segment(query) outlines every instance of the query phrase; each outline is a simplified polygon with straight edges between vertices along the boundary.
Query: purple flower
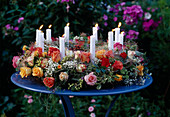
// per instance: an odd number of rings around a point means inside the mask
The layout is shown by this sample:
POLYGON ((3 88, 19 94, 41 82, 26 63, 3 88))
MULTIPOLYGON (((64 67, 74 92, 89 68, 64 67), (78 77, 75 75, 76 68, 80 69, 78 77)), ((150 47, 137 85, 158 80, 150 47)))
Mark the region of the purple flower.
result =
POLYGON ((94 107, 92 106, 91 105, 88 109, 89 113, 90 112, 94 111, 94 107))
POLYGON ((104 14, 103 18, 104 20, 108 20, 108 16, 104 14))
POLYGON ((153 12, 155 12, 155 9, 150 10, 153 12))
POLYGON ((17 31, 20 29, 17 27, 15 27, 14 30, 17 31))
POLYGON ((28 99, 28 102, 29 104, 33 102, 33 99, 28 99))
POLYGON ((109 10, 110 12, 114 12, 115 11, 113 7, 112 6, 109 10))
POLYGON ((147 10, 150 10, 152 8, 148 7, 147 10))
POLYGON ((142 6, 137 5, 133 5, 130 7, 125 7, 123 12, 124 16, 123 14, 123 20, 125 20, 126 24, 131 25, 138 22, 139 18, 141 18, 143 15, 143 11, 141 7, 142 6))
POLYGON ((128 36, 127 34, 126 38, 132 40, 133 39, 137 39, 139 34, 140 33, 133 30, 129 30, 128 32, 128 36))
POLYGON ((8 24, 5 26, 8 31, 10 28, 10 24, 8 24))
POLYGON ((18 20, 18 24, 19 23, 24 20, 24 17, 20 17, 18 20))
POLYGON ((122 6, 123 6, 127 3, 123 2, 119 4, 121 5, 122 6))
POLYGON ((115 17, 112 19, 116 22, 118 19, 119 18, 115 17))
POLYGON ((148 31, 152 29, 153 29, 153 30, 157 28, 159 24, 159 20, 158 22, 156 22, 152 19, 151 19, 147 22, 143 22, 143 27, 144 31, 148 31))
POLYGON ((106 22, 104 22, 104 25, 107 26, 109 24, 106 22))

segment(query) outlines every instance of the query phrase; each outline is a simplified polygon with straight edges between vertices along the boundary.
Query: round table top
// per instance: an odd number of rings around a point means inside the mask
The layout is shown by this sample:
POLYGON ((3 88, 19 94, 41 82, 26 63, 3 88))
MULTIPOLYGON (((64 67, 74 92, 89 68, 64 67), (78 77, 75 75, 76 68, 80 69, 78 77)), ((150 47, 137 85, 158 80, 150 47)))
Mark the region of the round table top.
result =
POLYGON ((147 78, 144 85, 138 85, 124 86, 120 86, 113 89, 109 89, 95 90, 90 90, 84 91, 74 92, 70 90, 58 90, 54 92, 54 91, 49 89, 45 86, 42 84, 41 84, 34 80, 29 78, 21 78, 21 77, 17 71, 16 73, 14 73, 11 77, 11 81, 16 85, 22 88, 33 91, 43 93, 54 94, 59 95, 63 95, 80 96, 96 96, 109 95, 113 95, 127 93, 137 91, 142 89, 145 88, 151 84, 153 80, 151 76, 149 74, 148 77, 150 78, 147 78))

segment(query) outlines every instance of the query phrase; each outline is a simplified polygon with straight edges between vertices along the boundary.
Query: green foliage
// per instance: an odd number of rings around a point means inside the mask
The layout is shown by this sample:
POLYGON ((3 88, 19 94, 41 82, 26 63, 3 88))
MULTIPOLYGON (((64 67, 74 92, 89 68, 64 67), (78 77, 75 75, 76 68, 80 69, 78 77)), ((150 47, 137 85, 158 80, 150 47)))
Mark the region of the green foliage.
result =
MULTIPOLYGON (((60 100, 58 96, 51 94, 43 94, 30 91, 26 90, 14 90, 15 95, 13 95, 13 98, 15 98, 17 104, 22 104, 22 108, 23 112, 17 114, 19 115, 33 117, 31 116, 40 117, 38 116, 45 117, 49 116, 47 117, 53 116, 57 117, 60 116, 64 116, 64 111, 62 107, 62 105, 59 100, 60 100), (24 95, 32 96, 33 100, 33 102, 29 104, 28 99, 24 98, 24 95)), ((141 115, 145 117, 146 116, 156 117, 165 116, 168 114, 168 110, 165 109, 165 105, 163 101, 160 99, 157 104, 153 101, 148 102, 150 101, 149 100, 142 97, 140 93, 129 93, 131 94, 126 94, 120 95, 120 96, 113 107, 109 115, 109 116, 124 117, 130 117, 128 116, 135 117, 141 115)), ((116 96, 96 96, 90 97, 84 96, 86 97, 70 97, 70 99, 73 105, 75 112, 75 116, 87 117, 91 114, 90 113, 87 109, 91 106, 95 107, 93 112, 97 115, 95 116, 105 116, 105 112, 106 113, 109 106, 109 105, 114 98, 116 96), (91 102, 92 99, 95 99, 95 102, 91 102), (107 104, 106 102, 107 99, 107 104)))

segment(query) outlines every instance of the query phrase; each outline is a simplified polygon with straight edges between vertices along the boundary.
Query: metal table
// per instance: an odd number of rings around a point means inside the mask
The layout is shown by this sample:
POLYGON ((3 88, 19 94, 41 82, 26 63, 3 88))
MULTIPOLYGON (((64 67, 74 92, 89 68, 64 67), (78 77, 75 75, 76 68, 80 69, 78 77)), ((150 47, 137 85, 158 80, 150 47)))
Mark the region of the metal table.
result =
POLYGON ((42 84, 41 84, 34 80, 29 78, 21 78, 21 77, 18 72, 15 72, 11 77, 11 81, 16 85, 22 88, 33 91, 43 93, 51 94, 55 94, 59 96, 62 101, 63 109, 64 109, 65 117, 75 117, 75 115, 73 107, 70 100, 68 96, 100 96, 111 95, 115 95, 115 97, 112 101, 106 113, 105 117, 108 117, 109 113, 110 112, 112 107, 119 96, 121 94, 137 91, 143 89, 147 87, 151 84, 153 80, 151 76, 148 75, 149 79, 146 79, 146 80, 145 84, 141 86, 137 85, 125 86, 116 87, 115 89, 111 89, 95 90, 82 91, 78 92, 73 92, 69 90, 58 90, 54 92, 53 90, 50 90, 42 84))

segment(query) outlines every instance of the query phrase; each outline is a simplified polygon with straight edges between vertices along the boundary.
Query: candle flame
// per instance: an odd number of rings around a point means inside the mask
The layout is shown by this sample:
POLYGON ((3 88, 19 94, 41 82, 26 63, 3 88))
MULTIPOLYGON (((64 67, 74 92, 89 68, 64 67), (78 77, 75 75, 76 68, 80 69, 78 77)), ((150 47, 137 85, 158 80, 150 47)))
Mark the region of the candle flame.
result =
POLYGON ((64 37, 66 35, 64 34, 61 36, 64 37))
POLYGON ((116 29, 112 29, 112 32, 116 31, 114 30, 116 29))
POLYGON ((124 31, 122 31, 121 34, 124 34, 124 31))
POLYGON ((71 24, 69 23, 68 22, 66 26, 69 26, 71 24))
POLYGON ((44 25, 41 25, 39 28, 40 31, 42 29, 44 25))
POLYGON ((95 27, 98 27, 98 23, 97 24, 96 22, 95 27))
POLYGON ((49 28, 53 27, 52 26, 51 23, 48 27, 49 28))
POLYGON ((119 22, 118 27, 119 29, 122 24, 121 22, 120 22, 119 22))

